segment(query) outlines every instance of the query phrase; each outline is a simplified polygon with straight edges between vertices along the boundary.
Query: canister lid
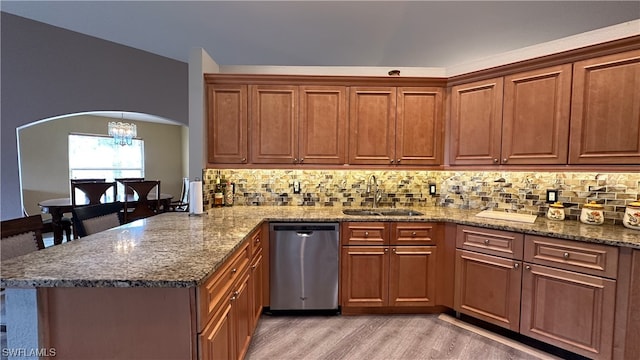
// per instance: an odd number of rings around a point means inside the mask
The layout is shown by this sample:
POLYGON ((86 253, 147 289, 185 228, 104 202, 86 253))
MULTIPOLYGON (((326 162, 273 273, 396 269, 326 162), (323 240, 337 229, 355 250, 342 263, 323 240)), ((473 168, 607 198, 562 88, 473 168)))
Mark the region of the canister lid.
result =
POLYGON ((627 207, 633 208, 637 208, 640 209, 640 201, 636 201, 638 202, 632 202, 627 205, 627 207))
POLYGON ((589 203, 584 205, 584 208, 597 210, 601 210, 605 207, 603 205, 599 204, 594 201, 592 201, 589 203))
POLYGON ((557 208, 564 208, 564 206, 562 202, 556 202, 551 204, 550 203, 550 207, 557 208))

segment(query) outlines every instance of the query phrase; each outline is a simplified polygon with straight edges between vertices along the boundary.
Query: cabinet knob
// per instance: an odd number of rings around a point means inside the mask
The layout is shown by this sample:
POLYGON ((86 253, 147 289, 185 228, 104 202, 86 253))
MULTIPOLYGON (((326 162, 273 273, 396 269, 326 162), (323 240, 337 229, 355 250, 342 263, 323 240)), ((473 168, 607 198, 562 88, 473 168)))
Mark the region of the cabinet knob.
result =
POLYGON ((384 248, 384 252, 387 253, 388 252, 388 248, 384 248))
POLYGON ((399 164, 401 161, 401 159, 398 159, 396 162, 399 164))
POLYGON ((251 269, 254 270, 256 269, 257 265, 258 264, 255 264, 251 266, 251 269))
POLYGON ((369 233, 366 231, 365 230, 364 236, 367 237, 369 236, 369 233))
POLYGON ((260 238, 256 238, 255 241, 255 243, 259 243, 260 242, 260 238))
POLYGON ((293 160, 293 163, 297 163, 298 161, 297 157, 296 159, 295 157, 293 160))
POLYGON ((237 271, 236 267, 235 269, 234 267, 231 271, 231 273, 236 273, 237 271))
POLYGON ((567 259, 569 258, 570 254, 568 252, 564 252, 563 255, 564 258, 567 259))
POLYGON ((525 267, 526 270, 531 270, 531 266, 527 265, 525 267))
POLYGON ((241 161, 244 163, 246 163, 247 159, 246 158, 242 158, 241 161))
POLYGON ((393 165, 394 161, 393 158, 392 160, 391 158, 390 163, 392 163, 393 165))
POLYGON ((485 239, 484 242, 485 245, 489 245, 490 241, 489 239, 485 239))
POLYGON ((303 163, 304 159, 305 158, 300 158, 300 163, 303 163))
POLYGON ((507 158, 503 158, 503 163, 507 163, 508 159, 507 158))
POLYGON ((232 302, 236 300, 236 296, 232 296, 230 299, 230 302, 232 302))
POLYGON ((414 237, 418 234, 414 231, 414 233, 413 231, 411 235, 414 237))
POLYGON ((519 263, 514 263, 514 267, 513 265, 514 269, 518 269, 519 267, 519 263))
POLYGON ((498 163, 499 160, 496 158, 494 158, 493 161, 494 163, 498 163))

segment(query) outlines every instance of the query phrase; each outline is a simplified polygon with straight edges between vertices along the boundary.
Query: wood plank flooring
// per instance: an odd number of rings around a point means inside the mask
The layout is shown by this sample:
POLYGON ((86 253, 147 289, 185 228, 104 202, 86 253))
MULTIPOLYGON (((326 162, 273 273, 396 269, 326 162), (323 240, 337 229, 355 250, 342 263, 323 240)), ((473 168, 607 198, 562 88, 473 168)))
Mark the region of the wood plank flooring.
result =
POLYGON ((557 359, 548 354, 496 335, 488 337, 481 334, 490 332, 468 325, 462 327, 456 325, 456 319, 447 315, 430 314, 432 315, 379 315, 343 316, 262 316, 246 357, 247 360, 275 359, 279 360, 292 359, 360 359, 366 360, 415 359, 481 359, 485 360, 494 359, 557 359))

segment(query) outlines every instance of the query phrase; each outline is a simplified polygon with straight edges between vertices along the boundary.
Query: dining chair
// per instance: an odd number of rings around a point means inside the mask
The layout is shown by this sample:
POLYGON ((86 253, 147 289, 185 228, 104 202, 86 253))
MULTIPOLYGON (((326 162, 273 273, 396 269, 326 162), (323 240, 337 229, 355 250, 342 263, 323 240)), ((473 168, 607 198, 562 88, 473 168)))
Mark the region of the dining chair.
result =
POLYGON ((168 211, 181 212, 185 212, 189 210, 189 180, 187 177, 183 177, 181 193, 179 200, 173 201, 169 204, 168 211))
POLYGON ((5 260, 19 256, 24 255, 33 251, 44 249, 44 244, 42 236, 42 232, 43 224, 41 214, 31 216, 2 221, 0 224, 0 260, 5 260))
POLYGON ((72 210, 75 229, 78 237, 83 237, 115 227, 122 225, 124 222, 123 215, 124 203, 117 201, 116 202, 76 207, 72 210))
POLYGON ((123 186, 124 190, 123 193, 128 195, 132 195, 134 190, 126 188, 126 186, 124 186, 124 182, 130 181, 128 182, 139 181, 144 181, 144 177, 133 177, 131 178, 115 178, 114 180, 123 186))
POLYGON ((160 180, 146 180, 142 181, 124 181, 125 189, 130 188, 133 190, 134 194, 125 196, 124 207, 124 219, 125 223, 155 215, 158 213, 160 205, 160 180))
MULTIPOLYGON (((58 223, 54 223, 52 218, 44 219, 42 220, 43 224, 42 231, 43 234, 53 232, 55 226, 59 226, 62 230, 63 234, 67 234, 66 235, 67 242, 72 240, 72 219, 67 217, 62 217, 58 223)), ((31 216, 27 212, 25 208, 23 208, 23 213, 24 217, 31 216)))
POLYGON ((116 182, 84 182, 71 180, 71 202, 74 207, 80 205, 92 205, 101 203, 101 198, 105 197, 105 202, 112 202, 117 200, 117 186, 116 182), (78 202, 76 198, 76 190, 82 191, 88 200, 88 202, 78 202), (108 193, 109 188, 112 188, 112 198, 109 198, 108 193))

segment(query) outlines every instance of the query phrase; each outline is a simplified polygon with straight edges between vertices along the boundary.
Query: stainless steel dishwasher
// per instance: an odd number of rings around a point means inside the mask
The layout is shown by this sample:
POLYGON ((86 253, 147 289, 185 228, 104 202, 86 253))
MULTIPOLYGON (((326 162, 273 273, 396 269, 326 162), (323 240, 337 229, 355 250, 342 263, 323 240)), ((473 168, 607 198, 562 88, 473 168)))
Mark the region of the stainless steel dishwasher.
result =
POLYGON ((338 310, 339 239, 339 225, 335 223, 270 223, 270 310, 338 310))

